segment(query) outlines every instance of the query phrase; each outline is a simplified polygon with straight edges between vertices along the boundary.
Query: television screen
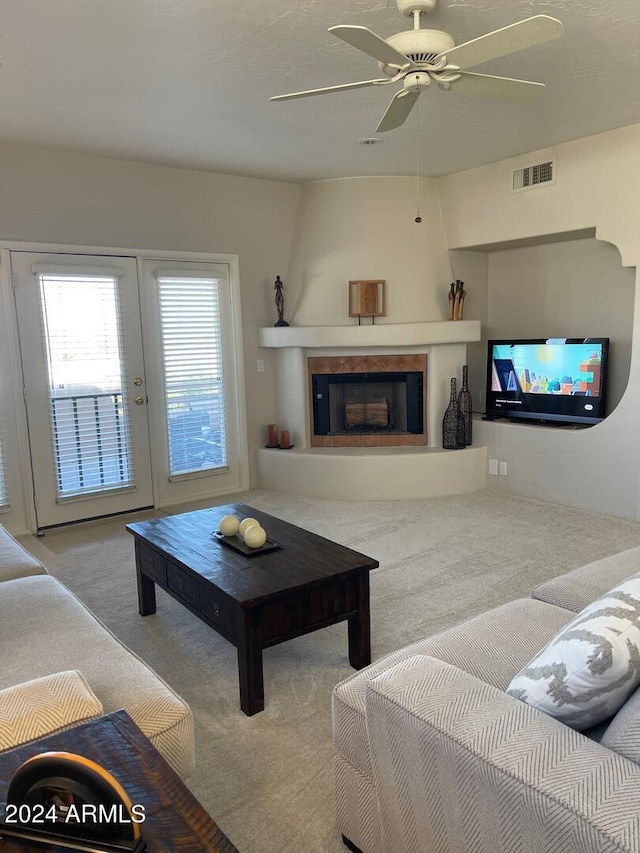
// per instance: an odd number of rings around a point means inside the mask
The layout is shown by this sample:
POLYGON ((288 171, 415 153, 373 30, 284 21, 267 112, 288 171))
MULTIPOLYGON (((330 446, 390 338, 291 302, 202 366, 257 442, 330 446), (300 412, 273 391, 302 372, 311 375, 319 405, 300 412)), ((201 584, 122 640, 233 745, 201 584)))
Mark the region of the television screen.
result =
POLYGON ((487 398, 486 419, 512 418, 554 423, 595 424, 605 417, 606 395, 606 374, 609 338, 560 339, 494 340, 488 341, 487 398))

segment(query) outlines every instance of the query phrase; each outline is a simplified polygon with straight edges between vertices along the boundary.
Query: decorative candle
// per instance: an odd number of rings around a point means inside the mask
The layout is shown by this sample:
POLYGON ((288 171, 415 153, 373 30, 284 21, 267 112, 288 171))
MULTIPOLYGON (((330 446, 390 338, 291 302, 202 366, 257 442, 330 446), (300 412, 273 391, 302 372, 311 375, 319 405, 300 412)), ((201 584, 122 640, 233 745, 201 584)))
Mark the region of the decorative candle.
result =
POLYGON ((277 447, 277 424, 268 424, 268 447, 277 447))
POLYGON ((289 434, 288 430, 282 430, 280 436, 280 444, 281 448, 288 448, 290 443, 289 434))

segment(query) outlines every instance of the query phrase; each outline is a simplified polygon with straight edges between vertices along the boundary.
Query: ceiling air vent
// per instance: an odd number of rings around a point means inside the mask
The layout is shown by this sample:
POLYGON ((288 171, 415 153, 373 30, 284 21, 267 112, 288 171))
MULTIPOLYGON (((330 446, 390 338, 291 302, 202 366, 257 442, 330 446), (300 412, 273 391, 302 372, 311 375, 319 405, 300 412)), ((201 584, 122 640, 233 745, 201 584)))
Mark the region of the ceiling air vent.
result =
POLYGON ((555 183, 555 175, 556 169, 554 160, 548 161, 528 166, 514 171, 512 178, 512 189, 514 192, 533 188, 544 185, 555 183))

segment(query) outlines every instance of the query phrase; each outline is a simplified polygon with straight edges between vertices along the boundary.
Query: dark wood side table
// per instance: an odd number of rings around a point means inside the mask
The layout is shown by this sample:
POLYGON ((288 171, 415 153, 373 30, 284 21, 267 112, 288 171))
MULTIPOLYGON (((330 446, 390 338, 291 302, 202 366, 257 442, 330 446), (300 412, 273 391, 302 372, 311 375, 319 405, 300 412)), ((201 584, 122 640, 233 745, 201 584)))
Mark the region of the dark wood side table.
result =
POLYGON ((156 612, 155 584, 159 586, 237 648, 241 707, 245 714, 252 715, 264 709, 262 649, 345 620, 348 624, 348 651, 350 664, 358 670, 371 662, 370 642, 369 573, 380 564, 372 558, 244 504, 232 504, 128 524, 126 529, 134 535, 140 615, 146 616, 156 612), (213 535, 222 517, 230 514, 256 518, 281 549, 246 557, 221 543, 213 535))
MULTIPOLYGON (((145 821, 141 826, 148 853, 238 853, 237 849, 227 838, 156 749, 124 711, 119 711, 61 733, 34 741, 0 755, 0 802, 4 809, 6 789, 12 774, 28 758, 49 750, 70 752, 88 757, 107 769, 122 785, 134 804, 145 805, 145 821)), ((61 848, 55 845, 32 844, 25 841, 0 837, 0 853, 61 853, 61 848)))

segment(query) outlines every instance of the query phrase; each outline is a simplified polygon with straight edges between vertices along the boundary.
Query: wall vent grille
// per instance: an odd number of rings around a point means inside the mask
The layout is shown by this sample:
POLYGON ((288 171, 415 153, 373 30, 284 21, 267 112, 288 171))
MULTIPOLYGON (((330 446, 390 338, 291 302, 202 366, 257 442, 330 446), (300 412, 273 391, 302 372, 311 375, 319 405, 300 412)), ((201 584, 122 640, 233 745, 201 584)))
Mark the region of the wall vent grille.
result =
POLYGON ((512 181, 512 189, 514 192, 533 188, 546 184, 555 183, 556 168, 554 160, 544 162, 524 167, 513 172, 512 181))

